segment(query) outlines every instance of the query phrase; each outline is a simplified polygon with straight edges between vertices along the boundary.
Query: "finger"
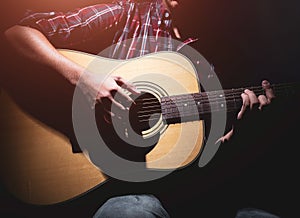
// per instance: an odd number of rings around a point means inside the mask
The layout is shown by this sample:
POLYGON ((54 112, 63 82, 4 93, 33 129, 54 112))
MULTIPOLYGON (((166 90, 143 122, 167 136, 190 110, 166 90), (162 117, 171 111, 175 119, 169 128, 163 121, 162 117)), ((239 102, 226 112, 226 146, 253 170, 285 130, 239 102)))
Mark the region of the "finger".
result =
POLYGON ((234 132, 234 128, 232 128, 227 134, 218 139, 215 143, 216 144, 220 142, 225 143, 223 142, 229 141, 232 136, 234 132))
POLYGON ((270 103, 273 98, 275 98, 275 95, 273 91, 269 82, 270 81, 264 80, 262 82, 262 86, 265 92, 268 102, 270 103))
POLYGON ((259 110, 262 110, 262 108, 270 103, 265 95, 260 95, 258 96, 259 104, 259 110))
POLYGON ((109 96, 108 98, 111 102, 112 107, 113 105, 117 107, 119 109, 123 111, 127 110, 126 109, 122 104, 115 100, 113 96, 109 96))
POLYGON ((132 84, 128 82, 124 79, 121 77, 117 76, 116 78, 115 76, 115 79, 118 85, 134 94, 140 94, 141 92, 132 84))
POLYGON ((173 27, 173 31, 177 39, 181 39, 181 35, 177 27, 173 27))
POLYGON ((103 117, 106 123, 111 124, 112 122, 112 118, 115 117, 115 114, 112 112, 104 108, 105 114, 104 112, 103 117))
POLYGON ((169 3, 172 8, 174 8, 178 6, 178 2, 174 0, 168 0, 169 3))
POLYGON ((249 96, 250 105, 250 109, 252 109, 254 105, 255 105, 259 103, 259 101, 257 97, 254 92, 248 89, 247 88, 244 92, 249 96))
POLYGON ((178 6, 179 5, 178 1, 174 0, 169 0, 169 3, 172 8, 174 8, 178 6))
POLYGON ((114 97, 114 98, 118 99, 119 103, 120 101, 122 105, 123 103, 124 108, 126 105, 126 107, 130 107, 131 104, 135 104, 134 100, 127 94, 123 92, 123 90, 119 87, 116 92, 117 93, 113 95, 114 97))
POLYGON ((243 102, 240 112, 238 114, 237 119, 241 119, 247 108, 250 104, 250 100, 248 95, 244 93, 241 94, 241 95, 243 102))

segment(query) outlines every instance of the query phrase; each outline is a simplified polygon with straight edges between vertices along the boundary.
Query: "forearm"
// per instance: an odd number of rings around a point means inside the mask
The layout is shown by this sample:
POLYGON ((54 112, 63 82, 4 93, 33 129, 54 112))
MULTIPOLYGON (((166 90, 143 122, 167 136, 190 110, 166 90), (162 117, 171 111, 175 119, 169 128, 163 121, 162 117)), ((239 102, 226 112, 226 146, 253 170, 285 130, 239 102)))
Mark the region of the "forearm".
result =
POLYGON ((80 77, 84 70, 82 67, 68 59, 58 52, 54 47, 42 33, 35 29, 29 27, 16 25, 7 30, 6 30, 5 34, 7 38, 12 45, 21 55, 30 59, 36 62, 50 67, 59 73, 68 80, 71 84, 77 84, 80 77))

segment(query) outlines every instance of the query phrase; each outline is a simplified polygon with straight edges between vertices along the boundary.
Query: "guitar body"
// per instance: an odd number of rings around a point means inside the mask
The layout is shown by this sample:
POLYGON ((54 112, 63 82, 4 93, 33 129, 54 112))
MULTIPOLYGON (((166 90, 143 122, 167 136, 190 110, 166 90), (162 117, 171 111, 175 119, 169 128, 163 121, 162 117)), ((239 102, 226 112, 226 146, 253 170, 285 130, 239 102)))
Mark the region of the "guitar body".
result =
MULTIPOLYGON (((22 201, 30 204, 49 205, 60 203, 83 195, 93 188, 106 183, 109 177, 101 170, 101 166, 96 167, 89 158, 82 153, 73 153, 69 140, 65 135, 49 127, 20 109, 8 95, 2 92, 0 98, 1 106, 0 121, 0 135, 2 150, 0 157, 2 166, 1 170, 2 180, 9 191, 22 201)), ((125 61, 113 60, 75 51, 65 50, 59 50, 63 55, 83 66, 91 72, 96 74, 111 75, 119 75, 137 86, 139 90, 149 93, 158 98, 175 95, 200 92, 197 74, 189 60, 181 55, 173 52, 163 52, 125 61)), ((176 169, 185 167, 194 161, 200 154, 203 142, 203 121, 197 121, 166 125, 161 119, 153 128, 143 132, 146 138, 155 135, 159 135, 159 139, 152 150, 146 156, 146 167, 152 170, 176 169)))

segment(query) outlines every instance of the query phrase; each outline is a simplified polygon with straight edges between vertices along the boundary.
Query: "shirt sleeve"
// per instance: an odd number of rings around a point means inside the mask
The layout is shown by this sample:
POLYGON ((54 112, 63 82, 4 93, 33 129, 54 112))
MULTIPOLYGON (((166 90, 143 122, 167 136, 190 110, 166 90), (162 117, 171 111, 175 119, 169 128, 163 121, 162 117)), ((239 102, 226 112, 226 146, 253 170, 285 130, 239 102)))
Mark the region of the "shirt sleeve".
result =
POLYGON ((106 30, 116 25, 120 20, 124 11, 122 5, 115 3, 110 4, 99 4, 91 6, 85 7, 69 12, 55 12, 37 13, 29 12, 19 23, 19 25, 28 26, 37 29, 45 35, 51 43, 57 46, 64 46, 77 44, 83 42, 92 38, 97 32, 106 30))

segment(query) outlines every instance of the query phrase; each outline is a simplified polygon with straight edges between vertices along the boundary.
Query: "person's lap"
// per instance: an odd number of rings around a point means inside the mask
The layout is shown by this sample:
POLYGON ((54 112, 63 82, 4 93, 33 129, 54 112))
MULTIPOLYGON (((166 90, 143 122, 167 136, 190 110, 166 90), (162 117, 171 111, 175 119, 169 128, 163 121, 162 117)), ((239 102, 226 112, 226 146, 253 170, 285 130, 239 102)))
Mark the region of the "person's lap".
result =
MULTIPOLYGON (((114 197, 105 202, 102 206, 98 209, 93 218, 137 218, 141 217, 146 218, 168 218, 170 217, 168 213, 164 208, 160 201, 156 197, 152 195, 127 195, 123 196, 114 197)), ((254 208, 244 208, 236 212, 235 218, 280 218, 277 216, 262 210, 254 208)))

